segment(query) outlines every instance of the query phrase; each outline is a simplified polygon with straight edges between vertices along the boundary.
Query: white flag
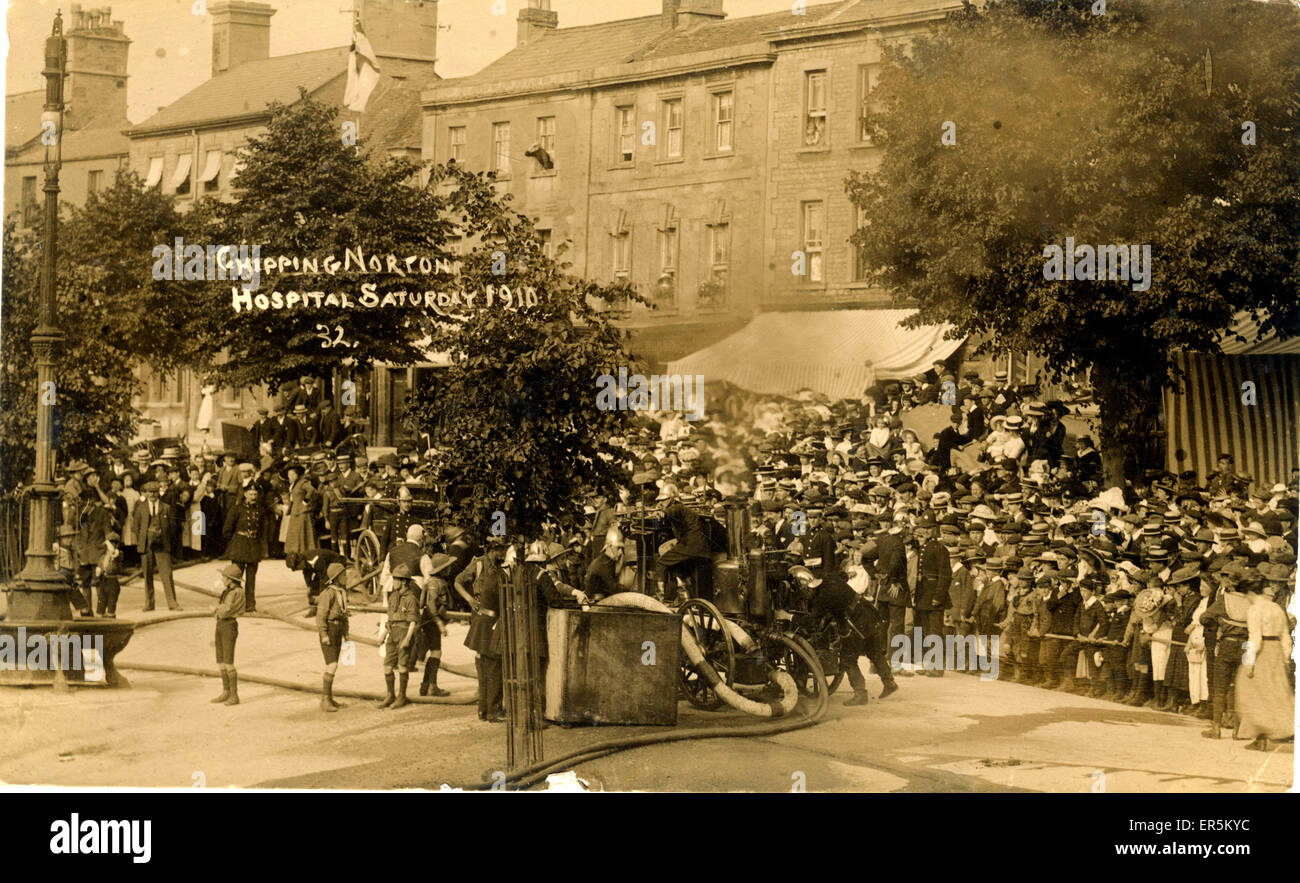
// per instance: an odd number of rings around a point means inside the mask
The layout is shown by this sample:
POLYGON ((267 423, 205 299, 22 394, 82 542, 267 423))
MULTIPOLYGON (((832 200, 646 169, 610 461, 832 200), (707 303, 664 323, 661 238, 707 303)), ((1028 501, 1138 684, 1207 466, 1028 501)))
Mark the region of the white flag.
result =
POLYGON ((379 80, 380 72, 377 59, 369 41, 358 24, 355 30, 352 50, 349 55, 348 77, 344 99, 345 106, 352 111, 363 112, 370 96, 379 80))

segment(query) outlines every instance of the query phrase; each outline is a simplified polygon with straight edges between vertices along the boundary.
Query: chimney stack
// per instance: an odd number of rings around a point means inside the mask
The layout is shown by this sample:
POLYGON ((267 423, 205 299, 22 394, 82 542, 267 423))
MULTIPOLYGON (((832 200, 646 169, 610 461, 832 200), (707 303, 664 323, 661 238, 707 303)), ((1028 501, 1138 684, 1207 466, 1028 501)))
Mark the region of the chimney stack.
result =
POLYGON ((517 28, 517 46, 523 45, 546 31, 555 30, 558 26, 558 14, 552 11, 550 7, 550 0, 528 0, 528 7, 520 10, 517 28))
POLYGON ((212 76, 230 71, 245 63, 269 58, 270 19, 277 11, 267 4, 237 0, 219 0, 208 7, 213 23, 212 50, 212 76))
MULTIPOLYGON (((675 4, 676 10, 673 26, 680 28, 688 28, 699 24, 722 20, 727 16, 723 8, 723 0, 676 0, 675 4)), ((665 7, 669 1, 665 0, 665 7)))
POLYGON ((385 58, 431 64, 436 61, 438 6, 436 0, 359 0, 361 26, 380 61, 385 58))
POLYGON ((125 36, 123 22, 113 20, 111 7, 83 9, 80 4, 72 4, 70 11, 70 26, 66 33, 68 48, 68 81, 67 86, 68 114, 77 126, 84 126, 92 117, 114 122, 127 118, 127 68, 130 40, 125 36))

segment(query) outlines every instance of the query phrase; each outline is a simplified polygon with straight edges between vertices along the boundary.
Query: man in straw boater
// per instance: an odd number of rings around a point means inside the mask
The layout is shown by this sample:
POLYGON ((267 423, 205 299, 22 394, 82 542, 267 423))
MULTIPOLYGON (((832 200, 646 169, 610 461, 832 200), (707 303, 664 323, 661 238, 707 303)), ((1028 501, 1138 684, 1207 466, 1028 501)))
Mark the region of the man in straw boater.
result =
POLYGON ((840 668, 846 675, 855 694, 843 703, 849 705, 866 705, 869 700, 865 680, 859 668, 858 657, 866 654, 885 685, 880 698, 884 698, 898 690, 885 650, 888 629, 885 621, 874 607, 855 592, 838 571, 819 579, 807 566, 797 565, 789 569, 789 574, 809 603, 809 613, 803 614, 814 623, 828 614, 833 617, 841 637, 839 656, 840 668))
POLYGON ((238 564, 230 563, 221 568, 220 574, 223 584, 221 594, 214 612, 215 620, 215 642, 216 660, 220 669, 224 691, 210 702, 231 705, 239 705, 237 672, 235 666, 235 649, 238 633, 238 618, 245 610, 242 569, 238 564))
POLYGON ((333 562, 328 565, 327 581, 318 598, 316 610, 317 627, 325 663, 320 709, 326 712, 335 712, 342 706, 334 700, 332 690, 342 646, 349 633, 349 619, 346 587, 342 583, 346 569, 342 563, 333 562))

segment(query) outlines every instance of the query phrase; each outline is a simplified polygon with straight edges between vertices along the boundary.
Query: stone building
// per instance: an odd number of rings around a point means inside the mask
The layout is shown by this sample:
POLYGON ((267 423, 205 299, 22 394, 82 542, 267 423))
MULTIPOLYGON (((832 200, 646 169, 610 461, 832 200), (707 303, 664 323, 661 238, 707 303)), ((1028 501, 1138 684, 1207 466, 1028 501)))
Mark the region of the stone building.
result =
MULTIPOLYGON (((150 185, 174 196, 183 211, 199 197, 229 198, 236 173, 235 150, 265 130, 271 102, 291 104, 299 100, 300 87, 317 101, 343 106, 350 47, 346 45, 283 56, 269 55, 271 21, 276 11, 268 4, 235 0, 219 0, 207 6, 213 29, 211 78, 128 131, 130 166, 150 185)), ((361 115, 345 110, 342 119, 353 120, 378 156, 400 155, 418 160, 420 148, 420 91, 436 78, 437 3, 433 0, 357 0, 356 7, 381 68, 381 78, 361 115)), ((148 419, 145 437, 187 436, 196 445, 201 438, 214 447, 221 446, 221 422, 254 420, 257 408, 268 406, 263 390, 218 390, 205 394, 192 372, 182 371, 176 377, 145 377, 147 392, 140 406, 148 419)), ((359 386, 354 416, 375 422, 369 376, 359 386)), ((386 408, 383 419, 392 420, 386 408)))
POLYGON ((568 241, 575 274, 606 280, 628 278, 658 309, 612 307, 632 335, 632 352, 656 367, 712 343, 761 311, 886 305, 889 298, 865 285, 848 239, 858 222, 842 186, 847 171, 875 163, 874 148, 860 137, 859 113, 881 59, 881 41, 903 38, 961 5, 957 0, 855 0, 793 7, 774 14, 728 18, 722 0, 663 0, 661 14, 562 29, 548 0, 531 0, 519 15, 516 47, 472 76, 438 81, 423 94, 425 158, 439 163, 451 159, 498 173, 501 184, 553 243, 568 241), (803 275, 794 275, 796 251, 802 255, 803 275))
MULTIPOLYGON (((125 36, 123 21, 113 21, 111 7, 86 10, 74 3, 64 27, 68 56, 59 200, 81 206, 91 192, 110 185, 119 168, 127 165, 128 139, 121 133, 127 126, 127 63, 131 40, 125 36)), ((16 216, 21 227, 31 227, 43 208, 44 165, 47 145, 41 136, 45 89, 6 95, 5 134, 4 216, 16 216)))

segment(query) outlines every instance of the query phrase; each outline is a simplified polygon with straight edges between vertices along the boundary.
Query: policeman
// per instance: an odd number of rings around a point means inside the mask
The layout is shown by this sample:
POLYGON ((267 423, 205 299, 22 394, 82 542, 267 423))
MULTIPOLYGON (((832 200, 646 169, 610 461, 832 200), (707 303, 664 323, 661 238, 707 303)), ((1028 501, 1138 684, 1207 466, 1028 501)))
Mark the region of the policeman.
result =
POLYGON ((382 708, 400 708, 410 703, 406 695, 409 676, 412 641, 420 618, 419 611, 420 599, 418 590, 412 578, 413 572, 407 564, 399 564, 393 571, 393 588, 389 596, 386 624, 386 650, 383 666, 386 688, 386 699, 377 707, 382 708), (397 672, 398 693, 394 694, 394 668, 397 672))
POLYGON ((326 576, 327 581, 318 598, 316 610, 317 627, 325 663, 323 678, 323 689, 320 707, 323 712, 335 712, 342 706, 333 699, 332 689, 342 645, 349 633, 349 620, 346 588, 342 582, 346 569, 342 563, 333 562, 328 565, 326 576))
POLYGON ((865 681, 857 662, 859 655, 867 655, 884 685, 880 698, 885 698, 898 689, 885 652, 887 625, 872 605, 859 597, 838 572, 820 579, 807 567, 797 565, 788 570, 809 605, 809 612, 797 618, 812 627, 826 615, 833 616, 841 637, 839 656, 840 670, 846 674, 855 694, 844 703, 848 705, 866 705, 869 700, 865 681))
POLYGON ((407 536, 408 531, 411 526, 419 523, 418 519, 412 510, 413 504, 413 497, 409 487, 403 486, 397 489, 398 511, 388 519, 381 540, 381 554, 386 558, 393 546, 407 536))

